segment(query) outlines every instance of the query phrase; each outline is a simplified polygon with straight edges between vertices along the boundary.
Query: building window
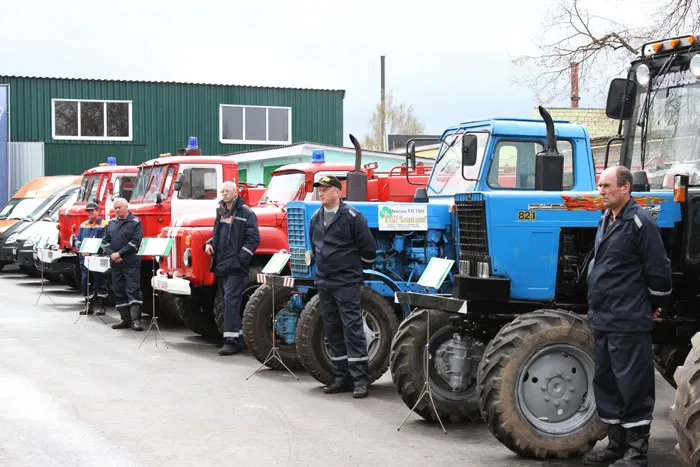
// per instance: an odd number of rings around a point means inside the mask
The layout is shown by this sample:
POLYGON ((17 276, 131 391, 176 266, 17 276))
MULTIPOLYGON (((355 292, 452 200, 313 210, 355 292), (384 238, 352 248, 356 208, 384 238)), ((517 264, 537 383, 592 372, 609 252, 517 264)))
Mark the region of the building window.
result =
POLYGON ((108 101, 86 100, 52 99, 52 123, 53 139, 62 140, 97 140, 128 141, 132 140, 132 101, 108 101))
POLYGON ((291 107, 275 107, 243 106, 220 104, 220 142, 224 144, 291 144, 291 107))

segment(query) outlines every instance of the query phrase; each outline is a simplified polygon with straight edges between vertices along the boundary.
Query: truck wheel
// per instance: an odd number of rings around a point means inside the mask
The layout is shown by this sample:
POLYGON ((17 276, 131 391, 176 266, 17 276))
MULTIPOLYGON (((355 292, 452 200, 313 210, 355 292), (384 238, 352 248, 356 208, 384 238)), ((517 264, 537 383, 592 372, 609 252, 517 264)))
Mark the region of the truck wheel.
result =
MULTIPOLYGON (((251 296, 246 305, 244 311, 242 325, 245 341, 252 355, 260 362, 264 362, 269 353, 272 346, 272 285, 260 285, 251 296)), ((295 344, 286 344, 279 336, 275 336, 280 355, 285 365, 293 370, 302 368, 296 349, 295 344)), ((274 307, 277 314, 285 308, 292 294, 289 288, 276 286, 274 291, 275 303, 274 307)), ((284 368, 276 359, 269 361, 267 365, 274 370, 280 370, 284 368)))
POLYGON ((10 263, 0 262, 0 271, 2 271, 4 267, 8 264, 10 263))
MULTIPOLYGON (((438 310, 419 309, 411 313, 401 324, 392 342, 390 367, 393 381, 404 403, 409 407, 413 408, 424 386, 424 365, 426 338, 426 330, 428 311, 430 319, 430 360, 429 375, 434 402, 440 419, 444 422, 476 421, 482 417, 479 409, 477 391, 477 372, 484 350, 483 343, 467 338, 455 339, 449 321, 449 314, 438 310)), ((436 415, 429 403, 428 399, 424 397, 414 411, 426 420, 437 421, 436 415)))
POLYGON ((156 303, 158 316, 164 318, 170 322, 177 324, 185 324, 181 318, 181 313, 179 308, 180 304, 174 295, 163 291, 158 291, 157 299, 156 303))
POLYGON ((478 392, 481 413, 490 430, 500 442, 520 456, 532 458, 565 457, 584 454, 606 435, 606 428, 597 416, 593 390, 594 360, 594 339, 583 317, 561 310, 539 310, 522 315, 502 328, 488 345, 478 371, 478 392))
POLYGON ((45 272, 44 277, 51 282, 56 283, 62 282, 63 280, 61 274, 53 273, 46 273, 45 272))
MULTIPOLYGON (((385 373, 389 365, 391 345, 391 341, 397 329, 397 320, 392 307, 385 298, 369 288, 362 286, 361 291, 361 304, 365 324, 364 328, 368 345, 369 369, 371 381, 375 381, 385 373)), ((317 294, 309 300, 301 314, 297 323, 296 348, 303 367, 316 379, 327 386, 334 382, 329 349, 325 340, 320 310, 319 298, 317 294)))
POLYGON ((671 408, 670 417, 677 433, 678 441, 675 448, 684 466, 700 466, 700 333, 696 333, 692 340, 693 346, 683 365, 677 368, 674 376, 677 387, 674 404, 671 408))
MULTIPOLYGON (((241 317, 241 324, 243 321, 243 315, 247 302, 260 285, 257 281, 257 275, 261 270, 259 267, 251 266, 249 274, 243 287, 243 292, 240 309, 241 317)), ((224 315, 222 305, 222 293, 217 284, 214 305, 214 318, 221 337, 223 335, 224 315)))
POLYGON ((175 298, 179 306, 183 311, 184 325, 192 331, 203 336, 211 338, 218 338, 221 336, 214 322, 212 308, 209 306, 204 306, 198 301, 186 296, 179 296, 175 298))

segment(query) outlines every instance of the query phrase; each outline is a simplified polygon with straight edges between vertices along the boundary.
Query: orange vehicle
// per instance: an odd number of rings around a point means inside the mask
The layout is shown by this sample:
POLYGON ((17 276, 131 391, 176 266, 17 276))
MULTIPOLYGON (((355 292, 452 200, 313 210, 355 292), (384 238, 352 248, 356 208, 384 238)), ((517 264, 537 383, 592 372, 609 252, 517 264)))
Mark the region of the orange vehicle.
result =
MULTIPOLYGON (((212 235, 215 218, 213 209, 206 212, 173 218, 172 224, 161 231, 160 236, 174 238, 174 245, 169 256, 161 258, 158 275, 151 283, 159 292, 159 299, 172 299, 167 308, 172 313, 176 310, 187 327, 199 334, 214 337, 221 335, 222 315, 215 287, 215 276, 209 270, 210 260, 203 248, 204 244, 212 235)), ((288 248, 286 203, 290 201, 317 201, 317 191, 312 185, 322 177, 329 174, 338 177, 343 185, 341 197, 345 198, 346 178, 348 173, 356 167, 350 163, 326 163, 321 152, 314 162, 292 164, 281 167, 272 172, 272 178, 260 202, 252 208, 257 216, 261 240, 252 263, 251 276, 245 285, 242 306, 258 286, 254 276, 277 251, 288 248)), ((403 166, 394 167, 388 172, 378 172, 376 163, 366 164, 361 170, 367 174, 367 201, 389 201, 404 202, 413 201, 416 188, 427 184, 432 167, 420 165, 414 170, 408 170, 411 182, 407 182, 407 168, 403 166)))

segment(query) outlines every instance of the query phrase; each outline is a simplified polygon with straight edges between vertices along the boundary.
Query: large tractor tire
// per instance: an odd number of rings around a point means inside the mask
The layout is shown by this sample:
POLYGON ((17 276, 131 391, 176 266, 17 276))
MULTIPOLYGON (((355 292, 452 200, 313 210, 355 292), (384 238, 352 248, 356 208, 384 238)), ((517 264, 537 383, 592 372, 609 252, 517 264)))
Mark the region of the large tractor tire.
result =
POLYGON ((675 388, 676 384, 674 379, 674 375, 677 368, 683 364, 690 350, 690 344, 678 346, 664 345, 653 345, 654 357, 654 363, 657 370, 663 376, 665 380, 675 388))
MULTIPOLYGON (((391 342, 398 326, 397 318, 391 305, 386 299, 371 289, 361 286, 361 306, 365 323, 364 328, 368 346, 368 364, 371 382, 379 379, 387 370, 390 360, 391 342)), ((319 298, 317 294, 309 300, 301 314, 297 323, 296 347, 302 365, 314 378, 326 385, 332 384, 334 380, 329 349, 326 342, 321 318, 319 298)))
POLYGON ((685 467, 700 467, 700 332, 692 338, 693 347, 682 366, 678 367, 674 376, 677 387, 675 400, 670 412, 670 417, 677 433, 678 441, 676 448, 677 453, 685 467))
POLYGON ((539 310, 522 315, 502 328, 486 349, 478 373, 478 390, 481 413, 487 425, 496 438, 507 447, 522 457, 535 458, 562 458, 584 454, 606 435, 606 428, 597 416, 593 390, 594 362, 594 339, 585 319, 571 312, 560 310, 539 310))
MULTIPOLYGON (((260 273, 261 269, 255 266, 251 266, 249 274, 243 286, 243 293, 240 306, 241 324, 243 320, 243 314, 248 301, 250 298, 260 285, 257 281, 257 274, 260 273)), ((222 304, 222 291, 217 284, 214 305, 214 320, 219 331, 219 335, 223 337, 224 315, 222 304)))
POLYGON ((477 389, 477 373, 484 349, 483 343, 467 338, 456 340, 449 322, 449 314, 438 310, 418 309, 411 313, 401 324, 392 342, 390 367, 393 381, 405 404, 426 420, 437 421, 437 414, 443 422, 475 421, 481 418, 478 402, 477 389), (430 328, 430 356, 428 373, 436 411, 433 410, 427 398, 422 398, 419 404, 415 406, 424 385, 426 330, 428 323, 430 328))
POLYGON ((214 338, 219 338, 221 335, 218 330, 214 321, 212 306, 199 301, 191 297, 183 296, 176 296, 177 305, 183 312, 183 321, 185 326, 192 331, 205 337, 214 338))
MULTIPOLYGON (((273 334, 272 323, 273 292, 272 286, 264 284, 257 288, 248 301, 244 310, 242 325, 245 341, 251 353, 259 362, 263 363, 268 355, 272 346, 272 338, 273 334)), ((293 370, 302 368, 296 349, 295 344, 288 344, 277 334, 275 337, 279 353, 284 365, 293 370)), ((285 308, 292 295, 289 288, 275 286, 274 293, 274 307, 276 316, 285 308)), ((277 370, 284 369, 283 365, 276 359, 272 359, 267 362, 268 367, 277 370)))

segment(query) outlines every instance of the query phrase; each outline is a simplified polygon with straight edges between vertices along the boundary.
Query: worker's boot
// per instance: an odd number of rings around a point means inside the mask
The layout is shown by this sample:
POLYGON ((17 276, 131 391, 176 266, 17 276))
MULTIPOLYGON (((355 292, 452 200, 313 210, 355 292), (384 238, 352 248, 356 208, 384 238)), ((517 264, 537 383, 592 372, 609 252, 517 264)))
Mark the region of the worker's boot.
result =
POLYGON ((625 429, 619 424, 608 425, 608 444, 606 448, 602 450, 587 453, 583 456, 582 463, 586 465, 604 465, 606 466, 620 459, 624 456, 626 448, 625 437, 625 429))
POLYGON ((143 329, 141 322, 141 305, 137 304, 133 304, 130 308, 131 318, 131 326, 134 331, 142 331, 143 329))
POLYGON ((105 304, 106 298, 104 297, 98 297, 97 300, 98 307, 96 311, 95 310, 95 315, 105 315, 106 313, 106 308, 105 304))
POLYGON ((119 308, 117 309, 120 314, 121 321, 111 326, 113 330, 114 329, 127 329, 131 327, 132 323, 130 312, 129 308, 119 308))
POLYGON ((644 425, 626 429, 626 450, 623 457, 610 466, 612 467, 648 467, 647 453, 648 453, 650 430, 650 425, 644 425))

